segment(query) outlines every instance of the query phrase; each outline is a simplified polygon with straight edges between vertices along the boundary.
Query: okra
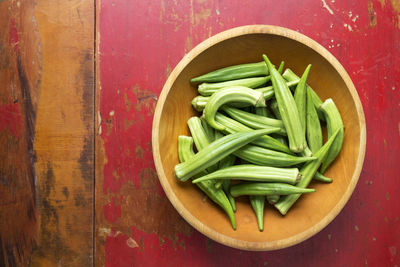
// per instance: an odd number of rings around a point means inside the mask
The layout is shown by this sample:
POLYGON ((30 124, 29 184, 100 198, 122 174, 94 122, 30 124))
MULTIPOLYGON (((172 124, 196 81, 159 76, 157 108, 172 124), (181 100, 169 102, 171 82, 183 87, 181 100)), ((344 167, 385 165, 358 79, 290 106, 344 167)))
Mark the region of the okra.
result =
POLYGON ((273 205, 279 201, 280 197, 280 195, 267 195, 267 197, 266 197, 269 204, 273 205))
MULTIPOLYGON (((312 101, 317 111, 318 115, 318 117, 321 119, 319 120, 324 120, 324 117, 322 113, 318 109, 319 107, 322 103, 322 101, 313 89, 308 85, 307 84, 307 88, 310 88, 311 93, 312 101)), ((282 75, 285 80, 289 82, 292 81, 299 79, 299 77, 290 69, 288 67, 282 75)))
POLYGON ((252 77, 263 76, 268 76, 268 70, 264 62, 259 62, 257 63, 251 63, 236 65, 231 66, 219 69, 197 77, 193 78, 190 80, 192 83, 197 82, 219 82, 239 79, 252 77))
POLYGON ((303 133, 305 136, 306 122, 306 105, 307 101, 306 94, 306 84, 309 73, 311 68, 311 64, 309 65, 308 65, 303 74, 296 88, 294 95, 294 97, 299 114, 301 124, 303 128, 303 133))
MULTIPOLYGON (((251 131, 251 128, 248 127, 222 114, 217 112, 216 117, 215 117, 217 122, 225 127, 225 132, 231 134, 241 132, 251 131)), ((287 153, 292 153, 287 146, 281 143, 275 139, 267 135, 265 135, 258 138, 251 143, 256 145, 270 149, 287 153)), ((278 132, 280 128, 271 128, 267 134, 278 132)))
POLYGON ((227 106, 224 106, 220 109, 222 110, 235 120, 253 129, 259 129, 278 128, 281 130, 277 133, 282 135, 286 135, 286 131, 282 121, 280 120, 269 118, 255 114, 247 112, 244 111, 236 108, 227 106))
POLYGON ((256 216, 257 221, 258 225, 259 231, 263 231, 264 217, 264 210, 265 200, 265 196, 249 196, 250 202, 256 216))
POLYGON ((206 105, 209 100, 210 97, 207 97, 199 95, 194 98, 193 99, 191 102, 192 105, 195 110, 200 112, 203 111, 206 105))
POLYGON ((314 104, 312 102, 311 95, 311 91, 309 87, 307 89, 307 100, 306 129, 306 135, 308 143, 308 145, 310 149, 313 154, 317 152, 322 146, 323 142, 323 138, 321 126, 314 104))
POLYGON ((247 181, 270 182, 278 182, 291 184, 295 184, 300 180, 301 176, 297 168, 279 168, 247 164, 245 165, 239 165, 227 167, 193 180, 193 183, 197 183, 202 181, 216 179, 220 179, 243 180, 247 181))
MULTIPOLYGON (((235 201, 233 197, 230 193, 230 184, 231 186, 230 180, 227 179, 222 181, 222 188, 226 194, 231 205, 233 210, 236 211, 236 206, 235 201)), ((233 154, 230 155, 223 159, 219 162, 219 169, 223 169, 227 167, 232 166, 235 162, 236 158, 233 154)), ((220 182, 221 182, 221 181, 217 181, 220 182)))
MULTIPOLYGON (((212 141, 208 138, 207 134, 199 117, 191 117, 187 122, 191 136, 192 136, 196 147, 199 152, 209 145, 212 141)), ((207 171, 212 172, 217 170, 218 168, 218 164, 215 164, 207 168, 207 171)))
MULTIPOLYGON (((225 211, 229 218, 231 223, 234 230, 236 229, 236 223, 233 210, 229 201, 226 195, 223 190, 219 189, 215 189, 214 181, 206 181, 196 184, 210 199, 221 207, 225 211)), ((194 156, 193 147, 193 138, 185 136, 178 136, 178 144, 179 158, 181 162, 185 162, 194 156)))
POLYGON ((221 106, 230 102, 240 102, 249 103, 257 107, 261 107, 265 106, 265 101, 261 93, 257 92, 252 89, 244 87, 236 86, 222 89, 218 91, 211 96, 204 109, 203 113, 206 120, 209 125, 214 128, 218 130, 223 131, 225 127, 216 123, 215 120, 215 115, 218 110, 221 106))
POLYGON ((232 196, 236 197, 244 195, 259 195, 263 196, 268 195, 287 195, 303 193, 308 193, 315 192, 315 189, 303 188, 283 183, 241 183, 231 187, 231 192, 232 196))
MULTIPOLYGON (((309 184, 316 172, 319 167, 328 153, 328 152, 335 140, 340 130, 339 128, 320 149, 313 155, 318 158, 313 161, 307 163, 301 168, 300 172, 302 175, 302 179, 297 183, 296 187, 305 189, 309 184)), ((284 216, 287 212, 302 194, 293 194, 293 195, 281 197, 278 203, 275 204, 275 206, 279 211, 284 216)))
MULTIPOLYGON (((308 65, 300 79, 300 81, 297 86, 294 95, 294 97, 299 114, 301 124, 303 132, 303 136, 306 136, 306 122, 307 100, 307 86, 306 84, 311 67, 311 63, 310 65, 308 65)), ((302 153, 300 153, 304 156, 311 156, 312 152, 309 148, 307 142, 305 142, 305 147, 302 153)))
POLYGON ((322 164, 320 171, 322 175, 329 166, 335 159, 339 153, 342 147, 344 136, 344 127, 342 119, 340 114, 335 104, 331 98, 329 98, 320 106, 320 110, 324 113, 327 124, 327 134, 329 139, 335 131, 339 129, 340 130, 337 137, 334 142, 322 164))
POLYGON ((284 61, 281 61, 281 62, 277 70, 280 74, 282 74, 284 67, 285 64, 284 61))
MULTIPOLYGON (((263 93, 264 99, 267 100, 271 99, 275 94, 273 86, 265 86, 267 87, 263 87, 255 89, 254 90, 258 91, 262 93, 263 93)), ((296 86, 299 82, 301 80, 297 79, 286 83, 289 88, 296 86)))
POLYGON ((288 137, 289 143, 289 147, 291 151, 298 153, 302 152, 305 148, 306 143, 301 124, 297 107, 294 99, 285 81, 272 64, 269 60, 266 55, 262 55, 266 63, 271 76, 271 80, 274 87, 275 95, 282 118, 283 123, 285 127, 288 137))
POLYGON ((249 88, 256 88, 265 84, 270 80, 270 76, 265 76, 267 77, 257 77, 241 79, 215 83, 203 83, 198 86, 198 93, 204 96, 210 96, 217 91, 223 88, 237 86, 243 86, 249 88))
POLYGON ((174 169, 175 169, 175 177, 181 181, 185 181, 221 160, 223 158, 232 153, 241 147, 253 141, 259 137, 266 134, 269 130, 255 130, 250 132, 241 132, 225 136, 213 142, 202 150, 200 151, 187 161, 176 165, 174 169))
POLYGON ((284 167, 291 166, 302 163, 312 161, 316 159, 315 157, 299 157, 276 151, 249 144, 235 151, 234 155, 249 162, 253 164, 265 166, 280 167, 284 167))
POLYGON ((206 135, 209 141, 212 142, 216 139, 215 136, 215 132, 214 128, 213 128, 207 124, 207 123, 204 118, 205 117, 200 117, 201 123, 205 132, 206 135))
POLYGON ((269 111, 267 107, 254 107, 254 113, 260 116, 262 116, 270 118, 273 116, 271 112, 269 111))
MULTIPOLYGON (((232 166, 234 163, 236 157, 232 154, 224 158, 219 162, 218 161, 217 167, 214 171, 219 169, 224 168, 228 166, 232 166)), ((215 140, 222 138, 225 135, 218 131, 215 131, 215 140)), ((218 180, 217 182, 216 180, 215 186, 216 188, 220 188, 222 186, 223 182, 222 180, 218 180)))
POLYGON ((327 177, 322 174, 321 173, 317 171, 314 176, 313 178, 314 180, 326 183, 331 183, 333 181, 332 178, 327 177))
POLYGON ((273 99, 270 104, 271 109, 274 115, 277 119, 282 120, 282 116, 281 116, 277 101, 275 100, 277 99, 273 99))

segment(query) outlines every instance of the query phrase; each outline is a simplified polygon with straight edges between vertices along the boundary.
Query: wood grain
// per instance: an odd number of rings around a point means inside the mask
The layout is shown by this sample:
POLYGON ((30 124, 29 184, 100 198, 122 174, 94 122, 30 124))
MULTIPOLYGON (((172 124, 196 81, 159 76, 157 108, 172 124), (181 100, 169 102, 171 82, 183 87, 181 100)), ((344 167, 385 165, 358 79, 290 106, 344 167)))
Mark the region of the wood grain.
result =
POLYGON ((31 266, 55 266, 59 265, 80 266, 88 266, 92 264, 93 258, 92 228, 93 218, 93 185, 94 181, 93 164, 94 149, 93 138, 94 82, 94 6, 92 1, 37 1, 35 10, 41 42, 42 60, 42 74, 38 107, 36 131, 34 148, 37 156, 36 166, 38 175, 37 182, 38 207, 40 220, 38 246, 31 258, 31 266))
POLYGON ((2 30, 0 36, 0 90, 0 145, 2 149, 0 157, 0 266, 22 266, 27 264, 32 250, 37 243, 38 221, 36 207, 36 171, 34 165, 35 159, 35 153, 33 149, 37 111, 38 87, 41 77, 41 65, 40 42, 34 18, 34 2, 31 1, 22 6, 18 6, 15 2, 0 2, 0 23, 2 30))
POLYGON ((93 256, 92 228, 93 218, 93 185, 94 181, 93 164, 94 57, 94 3, 89 1, 0 1, 0 23, 2 30, 0 36, 0 83, 5 86, 0 87, 0 144, 4 148, 0 156, 0 266, 25 266, 29 263, 33 266, 87 266, 92 264, 93 256))

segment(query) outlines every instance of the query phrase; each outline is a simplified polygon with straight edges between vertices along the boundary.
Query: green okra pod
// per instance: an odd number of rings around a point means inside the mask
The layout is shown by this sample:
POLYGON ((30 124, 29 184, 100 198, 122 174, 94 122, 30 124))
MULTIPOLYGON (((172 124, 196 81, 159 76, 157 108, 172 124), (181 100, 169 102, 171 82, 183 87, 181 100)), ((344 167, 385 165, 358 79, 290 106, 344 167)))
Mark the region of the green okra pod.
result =
MULTIPOLYGON (((187 123, 189 128, 189 130, 192 136, 196 147, 198 151, 202 150, 206 147, 212 142, 208 136, 203 126, 201 119, 198 117, 190 117, 187 123)), ((207 171, 212 172, 217 170, 218 168, 218 164, 215 164, 207 168, 207 171)))
POLYGON ((225 136, 213 142, 188 160, 175 166, 175 177, 181 181, 185 181, 209 167, 215 164, 223 158, 232 153, 241 147, 251 142, 261 136, 266 134, 269 130, 256 130, 249 132, 241 132, 225 136))
POLYGON ((272 150, 257 146, 251 145, 249 144, 235 151, 234 155, 251 163, 264 166, 281 167, 286 167, 295 165, 306 162, 312 161, 316 159, 315 157, 300 157, 272 150))
POLYGON ((277 70, 281 75, 282 73, 284 68, 285 62, 283 61, 282 60, 277 70))
POLYGON ((274 115, 277 119, 282 120, 282 116, 281 116, 277 101, 275 100, 277 99, 272 99, 270 103, 270 107, 274 115))
POLYGON ((261 93, 249 88, 238 86, 233 87, 225 88, 218 91, 211 96, 204 109, 203 113, 206 120, 209 125, 218 130, 223 131, 225 127, 216 123, 215 119, 215 115, 218 110, 221 106, 230 102, 238 103, 239 102, 249 103, 254 106, 259 107, 265 106, 265 101, 261 93))
POLYGON ((267 107, 255 107, 254 109, 254 113, 260 116, 269 117, 267 118, 272 118, 273 116, 271 112, 269 111, 267 107))
POLYGON ((265 183, 259 182, 257 183, 245 183, 237 184, 231 187, 231 192, 232 196, 236 197, 244 195, 263 195, 261 196, 270 195, 287 195, 303 193, 308 193, 315 192, 315 189, 303 188, 283 183, 265 183))
POLYGON ((269 60, 266 55, 262 55, 267 65, 271 76, 271 80, 274 87, 275 95, 278 105, 284 126, 286 130, 288 137, 289 143, 289 147, 291 151, 298 153, 302 152, 305 148, 306 143, 301 124, 297 107, 294 99, 292 94, 283 78, 278 72, 269 60))
MULTIPOLYGON (((236 223, 233 210, 229 201, 224 191, 220 189, 216 189, 214 185, 214 181, 206 181, 196 184, 210 199, 221 207, 225 211, 229 218, 231 222, 232 226, 235 231, 236 228, 236 223)), ((179 158, 180 162, 184 162, 188 160, 194 156, 193 147, 193 138, 186 136, 178 136, 178 150, 179 158)))
POLYGON ((331 98, 329 98, 320 106, 320 110, 324 113, 327 126, 327 134, 329 139, 336 130, 340 130, 334 142, 322 164, 320 171, 323 174, 328 167, 335 159, 339 153, 342 147, 344 136, 344 127, 342 119, 338 109, 335 104, 331 98))
POLYGON ((278 182, 291 184, 295 184, 300 180, 301 176, 297 168, 278 168, 274 167, 260 166, 247 164, 245 165, 238 165, 224 168, 199 178, 193 180, 193 183, 197 183, 201 181, 216 179, 224 179, 239 180, 265 182, 278 182))
POLYGON ((209 100, 210 97, 207 97, 199 95, 194 98, 193 99, 191 102, 192 105, 195 110, 200 112, 203 111, 206 105, 209 100))
MULTIPOLYGON (((222 182, 222 187, 228 198, 233 210, 236 211, 236 205, 235 200, 231 194, 230 193, 230 186, 231 184, 229 179, 225 179, 227 180, 219 181, 217 182, 222 182)), ((223 159, 219 162, 219 169, 223 169, 230 166, 234 165, 236 158, 235 156, 231 154, 223 159)))
POLYGON ((279 201, 280 197, 280 195, 267 195, 267 197, 266 197, 269 204, 273 205, 279 201))
MULTIPOLYGON (((275 88, 271 85, 272 86, 268 86, 255 89, 254 90, 258 91, 262 93, 263 93, 264 99, 267 100, 271 99, 275 94, 274 89, 275 88)), ((296 86, 299 82, 301 80, 297 79, 286 83, 289 88, 296 86)))
MULTIPOLYGON (((294 97, 299 114, 301 124, 303 132, 303 135, 306 136, 306 122, 307 100, 307 84, 306 84, 311 67, 310 63, 305 70, 296 88, 294 95, 294 97)), ((307 142, 305 142, 305 148, 304 150, 301 154, 304 156, 311 156, 312 152, 309 148, 307 142)))
MULTIPOLYGON (((314 176, 317 170, 323 161, 336 138, 340 130, 339 128, 320 149, 313 155, 318 158, 313 161, 307 163, 301 168, 300 172, 302 175, 302 179, 297 183, 296 187, 301 188, 306 188, 314 176)), ((282 215, 285 215, 288 211, 301 195, 302 194, 292 194, 294 195, 285 196, 280 198, 279 202, 274 205, 279 210, 282 215)))
MULTIPOLYGON (((225 132, 231 134, 241 132, 251 131, 251 128, 248 127, 218 112, 215 117, 217 122, 225 127, 225 132)), ((267 135, 265 135, 258 138, 251 143, 253 144, 270 149, 287 153, 292 153, 287 146, 281 143, 275 139, 267 135)), ((267 134, 277 132, 281 129, 277 128, 271 128, 267 134)))
MULTIPOLYGON (((309 88, 311 92, 312 101, 317 111, 318 115, 318 117, 321 119, 319 120, 324 120, 324 117, 322 113, 318 109, 319 107, 322 103, 322 101, 313 89, 308 85, 307 84, 307 88, 309 88)), ((282 75, 285 80, 289 82, 292 81, 299 79, 299 77, 289 68, 285 70, 285 71, 282 75)))
POLYGON ((268 70, 264 62, 259 62, 257 63, 250 63, 230 66, 216 70, 200 76, 191 79, 190 81, 194 83, 195 82, 219 82, 239 79, 252 77, 263 76, 268 76, 268 70))
POLYGON ((307 89, 307 100, 306 129, 306 135, 308 143, 310 149, 313 154, 317 152, 322 146, 323 142, 323 138, 321 125, 318 117, 317 112, 311 98, 311 91, 309 87, 307 89))
POLYGON ((306 122, 306 112, 307 94, 306 96, 307 89, 306 91, 307 87, 306 83, 311 67, 311 65, 312 64, 308 65, 303 74, 296 88, 294 95, 294 97, 299 114, 301 124, 303 128, 303 133, 305 136, 306 122))
POLYGON ((237 86, 243 86, 249 88, 256 88, 265 84, 270 80, 270 76, 266 76, 264 77, 255 77, 228 81, 215 83, 203 83, 198 86, 198 91, 200 95, 206 96, 210 96, 219 90, 223 88, 237 86))
POLYGON ((208 125, 204 117, 200 117, 201 123, 205 132, 206 135, 209 141, 209 142, 213 142, 216 138, 215 135, 215 129, 208 125))
POLYGON ((321 173, 317 171, 314 176, 313 178, 314 180, 326 183, 331 183, 333 181, 332 178, 327 177, 322 174, 321 173))
POLYGON ((257 221, 258 225, 259 231, 263 231, 264 217, 264 210, 265 200, 265 196, 249 196, 250 202, 256 216, 257 221))
POLYGON ((253 129, 267 129, 272 127, 274 128, 278 128, 281 130, 277 133, 282 135, 286 135, 286 131, 282 121, 280 120, 269 118, 264 116, 260 116, 256 114, 251 113, 232 107, 226 106, 224 106, 220 109, 222 110, 235 120, 253 129))

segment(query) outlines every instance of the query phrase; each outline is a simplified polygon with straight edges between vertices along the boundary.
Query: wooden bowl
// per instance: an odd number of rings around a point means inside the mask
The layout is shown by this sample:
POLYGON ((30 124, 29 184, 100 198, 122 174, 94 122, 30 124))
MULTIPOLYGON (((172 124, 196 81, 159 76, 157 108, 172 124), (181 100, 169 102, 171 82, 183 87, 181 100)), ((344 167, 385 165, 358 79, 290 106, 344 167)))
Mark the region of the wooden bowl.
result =
POLYGON ((159 179, 169 200, 184 219, 204 235, 218 242, 231 247, 247 250, 262 251, 273 250, 292 246, 309 238, 321 230, 338 215, 350 197, 357 183, 364 160, 366 139, 365 118, 358 94, 349 76, 341 64, 323 47, 311 39, 297 32, 282 27, 261 25, 252 25, 232 29, 218 34, 204 41, 187 54, 175 68, 164 85, 156 107, 152 132, 153 155, 159 179), (189 182, 179 182, 174 177, 174 167, 178 162, 177 141, 178 135, 189 135, 187 121, 191 116, 199 115, 192 107, 190 102, 197 94, 196 87, 190 84, 189 79, 222 67, 237 64, 261 61, 264 52, 276 66, 284 59, 286 68, 290 68, 300 76, 310 62, 312 66, 308 82, 323 100, 330 97, 334 100, 342 116, 345 127, 343 149, 332 166, 327 171, 325 175, 334 179, 332 184, 311 183, 311 187, 316 188, 316 193, 303 195, 285 216, 281 216, 278 211, 267 205, 264 216, 264 232, 258 230, 256 219, 247 198, 238 199, 236 216, 237 230, 233 230, 225 213, 216 205, 206 198, 198 188, 189 182))

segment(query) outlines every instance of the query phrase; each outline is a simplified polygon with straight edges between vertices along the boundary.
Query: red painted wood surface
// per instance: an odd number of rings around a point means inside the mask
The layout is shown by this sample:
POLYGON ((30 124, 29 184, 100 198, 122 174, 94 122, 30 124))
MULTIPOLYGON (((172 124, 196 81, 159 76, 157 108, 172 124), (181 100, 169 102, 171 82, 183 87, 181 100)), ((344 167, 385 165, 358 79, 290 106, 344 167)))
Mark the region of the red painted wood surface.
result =
POLYGON ((398 167, 400 157, 400 0, 360 1, 311 0, 255 1, 196 0, 188 1, 123 1, 103 0, 98 3, 98 39, 99 43, 97 129, 96 152, 96 263, 100 266, 216 266, 222 265, 265 266, 396 266, 400 265, 400 172, 398 167), (162 191, 154 168, 151 150, 151 130, 153 113, 157 98, 170 72, 185 54, 196 45, 210 36, 227 29, 248 24, 273 24, 296 30, 314 39, 336 56, 348 72, 356 87, 363 105, 367 124, 367 147, 364 165, 359 182, 351 199, 334 221, 314 237, 294 247, 270 252, 246 252, 226 247, 208 239, 188 225, 176 212, 162 191))

